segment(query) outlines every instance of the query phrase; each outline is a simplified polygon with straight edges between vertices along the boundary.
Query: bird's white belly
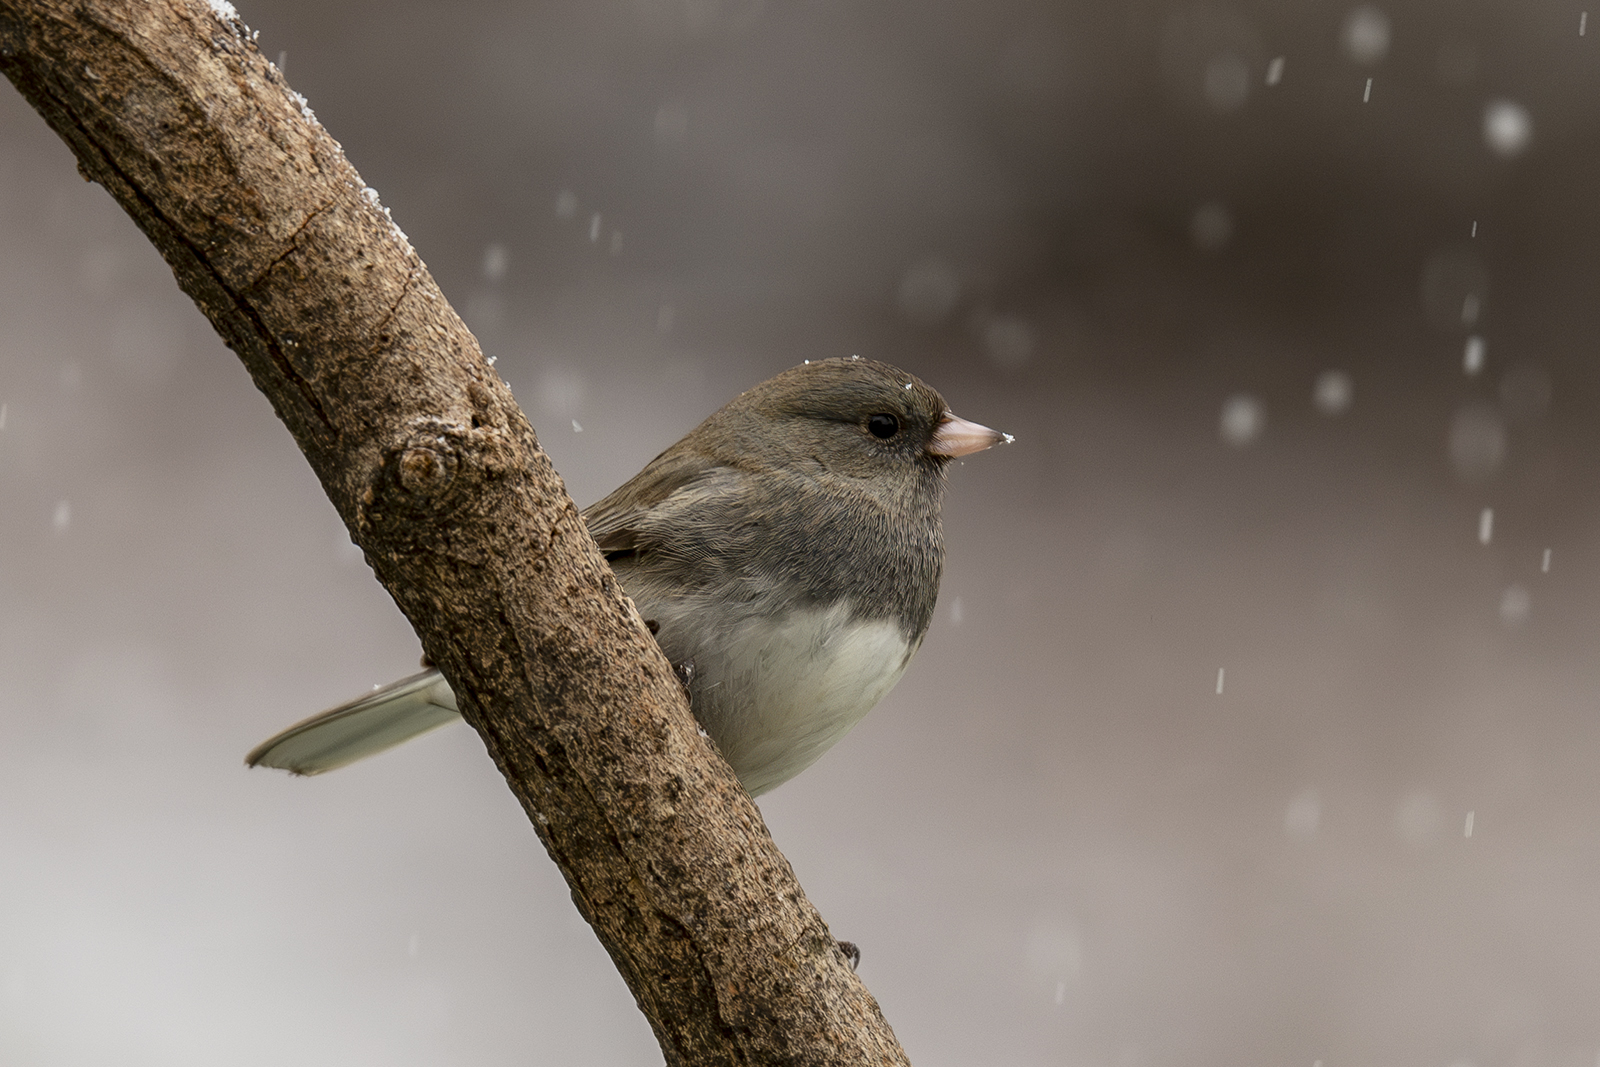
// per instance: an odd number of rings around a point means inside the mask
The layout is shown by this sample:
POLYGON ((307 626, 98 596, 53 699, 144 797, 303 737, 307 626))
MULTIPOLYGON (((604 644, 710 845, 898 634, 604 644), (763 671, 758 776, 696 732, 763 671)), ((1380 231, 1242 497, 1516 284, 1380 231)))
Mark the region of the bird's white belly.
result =
POLYGON ((768 791, 807 768, 843 736, 896 684, 909 662, 911 646, 893 621, 853 621, 848 603, 828 608, 793 612, 779 620, 749 619, 696 653, 692 708, 752 796, 768 791))

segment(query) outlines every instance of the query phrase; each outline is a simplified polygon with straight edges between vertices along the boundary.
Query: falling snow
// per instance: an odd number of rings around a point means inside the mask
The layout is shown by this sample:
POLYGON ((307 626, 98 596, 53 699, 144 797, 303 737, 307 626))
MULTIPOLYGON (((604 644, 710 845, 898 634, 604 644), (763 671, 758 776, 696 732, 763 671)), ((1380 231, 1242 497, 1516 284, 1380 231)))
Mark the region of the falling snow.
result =
POLYGON ((1532 605, 1531 592, 1521 584, 1513 583, 1503 591, 1499 606, 1499 613, 1502 623, 1509 627, 1516 627, 1521 625, 1528 619, 1532 605))
POLYGON ((1284 814, 1284 828, 1291 838, 1302 841, 1309 840, 1315 836, 1320 826, 1322 817, 1322 804, 1317 790, 1308 788, 1295 796, 1289 803, 1284 814))
POLYGON ((1318 411, 1329 416, 1335 416, 1343 413, 1352 403, 1354 391, 1352 381, 1348 374, 1337 370, 1329 370, 1320 374, 1316 380, 1313 392, 1313 402, 1318 411))
POLYGON ((1430 322, 1436 327, 1453 333, 1465 326, 1471 327, 1483 313, 1489 285, 1489 270, 1475 249, 1464 244, 1445 247, 1430 255, 1422 267, 1421 294, 1424 309, 1430 322))
POLYGON ((1220 421, 1220 432, 1224 441, 1236 447, 1244 447, 1256 439, 1264 429, 1266 416, 1262 403, 1254 397, 1244 393, 1230 398, 1223 405, 1220 421))
POLYGON ((1452 420, 1448 436, 1448 451, 1452 465, 1461 481, 1472 483, 1486 481, 1498 472, 1505 463, 1508 450, 1508 440, 1503 418, 1496 407, 1482 402, 1472 402, 1457 410, 1452 420))
POLYGON ((488 281, 499 281, 504 278, 509 266, 509 252, 504 245, 497 243, 490 245, 485 249, 482 268, 484 276, 488 281))
MULTIPOLYGON (((375 179, 425 189, 471 158, 525 164, 467 179, 488 215, 447 227, 430 255, 460 286, 475 330, 499 299, 507 317, 495 343, 541 427, 570 421, 573 485, 593 500, 721 402, 785 362, 869 343, 943 389, 959 413, 1028 432, 1033 448, 968 464, 950 488, 946 611, 898 699, 932 696, 919 752, 889 752, 908 773, 863 778, 867 801, 938 781, 979 742, 1028 748, 988 782, 1028 817, 1001 835, 961 817, 939 827, 954 855, 986 849, 977 911, 951 913, 941 959, 995 953, 1029 982, 1021 996, 1055 1029, 1011 1058, 1152 1067, 1184 1040, 1199 1058, 1231 1062, 1250 1027, 1195 1008, 1206 995, 1291 1016, 1290 1067, 1386 1061, 1383 1011, 1405 1002, 1417 1033, 1441 1035, 1436 1064, 1595 1057, 1584 1023, 1583 937, 1582 880, 1557 859, 1589 779, 1574 773, 1502 819, 1492 794, 1583 762, 1548 741, 1582 738, 1583 639, 1589 403, 1581 314, 1562 319, 1566 283, 1594 273, 1550 236, 1568 221, 1574 247, 1594 225, 1585 185, 1556 181, 1595 132, 1574 81, 1595 59, 1558 28, 1469 12, 1432 22, 1386 0, 1280 9, 1198 0, 1140 10, 1137 25, 1180 11, 1190 32, 1173 45, 1118 23, 1102 58, 1090 20, 1069 46, 987 10, 971 39, 994 58, 973 101, 919 82, 918 20, 897 20, 890 49, 869 20, 852 22, 843 63, 749 62, 772 51, 773 4, 641 5, 641 33, 550 45, 494 19, 463 84, 492 91, 488 102, 384 92, 385 69, 431 77, 434 54, 381 27, 382 64, 348 39, 355 81, 409 122, 465 115, 454 135, 504 131, 512 150, 441 160, 400 152, 375 179), (1346 918, 1371 934, 1328 956, 1318 905, 1329 874, 1364 889, 1346 918), (1211 853, 1266 856, 1263 878, 1185 878, 1211 853), (1113 1033, 1156 985, 1182 994, 1149 1034, 1113 1033), (634 85, 664 47, 692 49, 696 76, 634 85), (1509 923, 1530 935, 1510 983, 1494 970, 1494 932, 1509 923), (1271 959, 1237 933, 1242 898, 1271 920, 1271 959), (1220 653, 1245 663, 1247 688, 1227 691, 1220 653), (783 115, 802 103, 830 120, 796 129, 783 115), (768 66, 792 80, 736 95, 768 66), (1476 838, 1474 802, 1491 803, 1491 837, 1476 838), (1489 1017, 1491 1041, 1449 1025, 1489 1017), (1406 1002, 1413 970, 1438 987, 1406 1002), (955 582, 983 609, 969 628, 955 582), (1214 671, 1214 703, 1186 687, 1214 671), (510 98, 528 121, 497 121, 510 98), (1361 997, 1300 996, 1338 986, 1361 997), (1566 1002, 1524 992, 1571 988, 1566 1002)), ((154 407, 173 379, 142 378, 134 348, 196 360, 210 335, 132 330, 160 263, 91 230, 70 189, 35 203, 24 144, 0 177, 25 218, 68 220, 41 275, 71 292, 31 323, 23 271, 7 327, 20 354, 3 385, 24 419, 0 437, 19 533, 1 580, 19 601, 33 544, 83 571, 81 603, 13 605, 13 685, 48 701, 78 683, 85 654, 127 616, 181 650, 182 622, 247 608, 233 654, 205 632, 201 693, 221 693, 264 668, 253 627, 304 645, 330 611, 316 578, 287 596, 220 553, 266 520, 294 529, 270 480, 241 495, 226 466, 132 455, 148 441, 175 449, 200 430, 154 407), (112 565, 207 567, 214 555, 244 583, 224 606, 182 603, 233 580, 158 583, 148 612, 99 611, 125 582, 112 565), (170 540, 129 557, 141 528, 170 540), (87 618, 84 637, 44 627, 87 618), (71 307, 66 341, 44 345, 71 307)), ((161 971, 202 949, 148 947, 125 930, 184 931, 111 893, 97 905, 120 920, 86 969, 184 1004, 161 971)), ((0 996, 18 1018, 53 990, 54 942, 82 925, 30 902, 27 877, 10 886, 43 949, 0 968, 0 996)), ((432 991, 443 950, 402 917, 363 941, 432 991)), ((198 767, 233 763, 232 743, 151 719, 151 748, 198 767)), ((890 918, 926 919, 920 874, 859 862, 860 892, 909 903, 890 918)), ((339 835, 314 826, 255 878, 300 879, 339 835)), ((870 767, 895 729, 892 710, 838 757, 870 767)), ((20 855, 80 894, 56 834, 33 856, 20 855)), ((59 749, 91 764, 119 738, 63 735, 59 749)), ((365 573, 362 551, 341 531, 338 558, 365 573)), ((174 781, 140 751, 133 779, 174 781)), ((265 899, 301 891, 289 882, 243 888, 265 899)), ((11 739, 25 769, 32 726, 11 739)), ((826 27, 805 42, 822 58, 826 27)))
POLYGON ((1369 65, 1381 61, 1388 53, 1391 41, 1389 19, 1383 11, 1374 6, 1364 5, 1353 9, 1347 17, 1342 30, 1341 39, 1347 55, 1357 63, 1369 65))
POLYGON ((1244 104, 1249 94, 1251 77, 1249 65, 1236 53, 1229 51, 1214 56, 1205 68, 1203 80, 1204 92, 1207 99, 1218 111, 1227 112, 1235 111, 1244 104))
POLYGON ((1527 148, 1532 136, 1532 119, 1528 111, 1518 103, 1508 100, 1497 100, 1486 106, 1483 118, 1483 136, 1486 144, 1494 153, 1504 158, 1510 158, 1520 155, 1527 148))

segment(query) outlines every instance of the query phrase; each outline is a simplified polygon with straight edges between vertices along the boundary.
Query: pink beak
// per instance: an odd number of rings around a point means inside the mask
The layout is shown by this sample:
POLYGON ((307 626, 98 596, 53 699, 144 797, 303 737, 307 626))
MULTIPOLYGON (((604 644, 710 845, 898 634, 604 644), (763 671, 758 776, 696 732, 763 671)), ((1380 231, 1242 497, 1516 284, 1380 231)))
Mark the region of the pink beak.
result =
POLYGON ((1015 440, 1012 436, 960 418, 947 410, 925 449, 930 454, 954 458, 971 454, 987 449, 1001 442, 1009 443, 1015 440))

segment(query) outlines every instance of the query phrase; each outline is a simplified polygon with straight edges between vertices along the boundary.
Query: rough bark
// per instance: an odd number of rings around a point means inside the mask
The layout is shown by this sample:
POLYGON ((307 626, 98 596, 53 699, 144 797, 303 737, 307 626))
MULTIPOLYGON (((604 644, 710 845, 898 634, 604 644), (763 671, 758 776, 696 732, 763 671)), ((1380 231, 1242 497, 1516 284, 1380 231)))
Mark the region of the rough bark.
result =
POLYGON ((461 699, 461 705, 572 888, 573 899, 617 964, 672 1064, 846 1064, 907 1062, 874 1000, 853 974, 738 782, 695 726, 675 677, 599 554, 525 418, 399 228, 226 5, 167 0, 0 0, 0 68, 71 148, 84 177, 105 186, 166 258, 178 281, 240 358, 297 441, 365 556, 461 699))

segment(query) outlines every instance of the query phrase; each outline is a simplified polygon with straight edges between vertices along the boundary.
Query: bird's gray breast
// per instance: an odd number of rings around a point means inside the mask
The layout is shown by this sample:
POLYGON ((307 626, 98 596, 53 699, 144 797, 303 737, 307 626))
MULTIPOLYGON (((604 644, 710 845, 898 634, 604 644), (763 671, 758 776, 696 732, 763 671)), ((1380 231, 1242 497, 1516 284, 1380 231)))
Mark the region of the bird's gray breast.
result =
POLYGON ((935 486, 918 497, 918 508, 891 507, 850 483, 825 485, 812 478, 770 474, 760 479, 724 466, 704 473, 662 501, 629 517, 630 548, 613 558, 617 575, 645 619, 657 622, 657 641, 673 664, 692 663, 691 708, 752 795, 768 791, 808 767, 857 723, 898 681, 927 628, 937 591, 942 555, 935 486))

